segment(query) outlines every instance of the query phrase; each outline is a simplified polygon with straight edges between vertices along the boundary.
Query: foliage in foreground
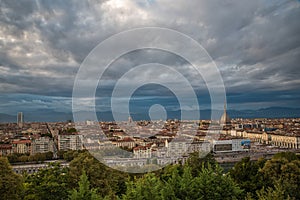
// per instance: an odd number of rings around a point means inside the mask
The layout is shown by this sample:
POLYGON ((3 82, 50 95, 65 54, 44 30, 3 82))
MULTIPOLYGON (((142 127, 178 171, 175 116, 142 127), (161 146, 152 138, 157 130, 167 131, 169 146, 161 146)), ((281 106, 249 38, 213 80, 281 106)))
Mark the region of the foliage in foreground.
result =
POLYGON ((247 198, 251 197, 255 199, 267 200, 282 199, 300 199, 300 190, 299 186, 300 180, 300 161, 298 157, 293 153, 289 152, 282 152, 284 153, 279 153, 273 156, 273 158, 267 161, 262 159, 257 161, 252 161, 248 158, 244 158, 233 167, 230 172, 230 175, 235 181, 244 191, 242 196, 247 198))
POLYGON ((145 175, 141 178, 131 181, 127 182, 127 192, 121 197, 125 200, 131 200, 135 199, 140 200, 148 200, 171 199, 184 199, 188 200, 205 199, 226 199, 238 199, 242 191, 233 181, 229 176, 223 175, 222 170, 219 166, 214 170, 210 165, 206 168, 203 166, 197 177, 193 177, 191 168, 187 165, 183 168, 183 173, 181 174, 177 166, 171 167, 172 175, 165 180, 163 180, 159 177, 155 176, 155 174, 151 173, 145 175))
POLYGON ((295 154, 287 152, 275 155, 272 159, 267 161, 263 159, 254 162, 247 158, 245 158, 239 162, 231 169, 229 173, 225 174, 215 161, 211 154, 201 158, 196 154, 193 154, 185 165, 170 165, 154 173, 140 174, 128 174, 113 170, 100 163, 87 152, 69 152, 68 156, 72 157, 69 168, 63 168, 58 164, 51 164, 49 167, 31 175, 25 174, 21 176, 14 173, 7 159, 0 157, 0 190, 1 194, 0 199, 7 200, 15 199, 36 200, 42 200, 69 199, 73 200, 86 199, 122 199, 127 200, 132 199, 149 199, 153 200, 158 199, 240 199, 252 200, 254 199, 265 200, 269 200, 300 199, 300 192, 298 184, 300 181, 300 163, 299 159, 295 154))
POLYGON ((23 182, 22 177, 14 173, 11 166, 10 165, 7 158, 3 157, 0 157, 0 199, 17 199, 15 200, 20 199, 20 194, 22 191, 22 184, 23 182))
POLYGON ((79 188, 78 190, 74 189, 70 192, 69 199, 72 200, 99 200, 102 198, 97 194, 97 190, 95 189, 90 189, 90 183, 88 180, 88 178, 84 170, 83 171, 81 177, 80 175, 80 180, 78 184, 79 184, 79 188))

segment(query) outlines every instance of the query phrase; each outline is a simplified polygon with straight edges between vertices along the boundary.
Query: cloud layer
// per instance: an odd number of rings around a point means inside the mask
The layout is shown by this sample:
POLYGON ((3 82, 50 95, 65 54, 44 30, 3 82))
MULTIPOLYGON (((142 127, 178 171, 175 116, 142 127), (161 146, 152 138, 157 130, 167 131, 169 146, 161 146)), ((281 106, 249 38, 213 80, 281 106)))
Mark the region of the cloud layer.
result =
MULTIPOLYGON (((222 1, 214 0, 207 1, 135 0, 122 0, 54 1, 38 0, 34 1, 2 0, 0 10, 0 84, 1 112, 10 114, 18 109, 33 109, 37 105, 55 110, 70 110, 72 90, 75 76, 82 62, 95 46, 112 35, 129 29, 153 26, 169 28, 184 33, 199 42, 207 51, 217 65, 224 81, 231 106, 239 109, 264 107, 278 105, 282 106, 299 107, 299 98, 300 74, 299 70, 300 52, 300 5, 298 1, 257 0, 249 1, 227 0, 222 1)), ((109 96, 117 80, 129 69, 139 64, 155 61, 178 69, 194 86, 199 98, 204 98, 205 106, 209 104, 206 88, 203 81, 185 60, 171 53, 152 50, 144 50, 130 53, 116 60, 105 74, 102 81, 105 87, 98 94, 99 98, 109 96)), ((164 96, 159 87, 149 87, 143 92, 137 92, 138 97, 148 93, 154 96, 164 96)), ((136 77, 145 79, 152 74, 150 70, 136 77)), ((160 76, 165 79, 171 79, 167 73, 160 76)), ((185 49, 188 53, 193 54, 193 49, 185 49)), ((126 44, 135 41, 122 41, 126 44)))

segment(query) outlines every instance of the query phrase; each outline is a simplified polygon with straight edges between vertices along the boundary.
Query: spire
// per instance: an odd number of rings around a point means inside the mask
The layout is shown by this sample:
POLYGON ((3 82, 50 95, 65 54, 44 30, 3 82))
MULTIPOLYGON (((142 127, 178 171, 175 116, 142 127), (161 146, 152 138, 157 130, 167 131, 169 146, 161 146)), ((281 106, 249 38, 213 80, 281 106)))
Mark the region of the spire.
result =
POLYGON ((226 107, 227 103, 226 105, 226 99, 225 97, 224 104, 224 111, 223 115, 222 115, 220 120, 220 124, 224 126, 228 126, 229 125, 231 120, 230 119, 229 115, 227 114, 226 107))

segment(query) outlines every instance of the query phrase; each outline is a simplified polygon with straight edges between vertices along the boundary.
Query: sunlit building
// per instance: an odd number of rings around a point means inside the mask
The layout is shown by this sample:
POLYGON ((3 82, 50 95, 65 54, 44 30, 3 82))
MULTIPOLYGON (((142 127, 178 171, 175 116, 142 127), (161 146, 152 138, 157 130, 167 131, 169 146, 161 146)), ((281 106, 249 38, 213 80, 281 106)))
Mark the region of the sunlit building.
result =
POLYGON ((64 150, 62 151, 71 150, 82 150, 83 148, 81 136, 82 138, 82 136, 78 134, 62 134, 58 135, 58 150, 64 150))
POLYGON ((41 138, 34 139, 32 142, 32 152, 31 152, 33 155, 37 153, 43 153, 50 152, 54 152, 54 143, 52 138, 48 137, 39 137, 41 138))

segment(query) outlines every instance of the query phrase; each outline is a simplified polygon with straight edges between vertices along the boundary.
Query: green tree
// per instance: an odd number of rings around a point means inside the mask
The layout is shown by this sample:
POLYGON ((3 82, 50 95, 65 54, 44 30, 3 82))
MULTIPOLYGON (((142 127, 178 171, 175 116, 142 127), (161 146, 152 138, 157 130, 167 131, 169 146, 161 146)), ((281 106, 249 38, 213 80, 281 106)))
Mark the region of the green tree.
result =
POLYGON ((197 188, 193 187, 194 178, 192 177, 191 168, 187 166, 185 166, 182 170, 179 168, 173 167, 172 170, 172 174, 167 181, 164 182, 164 187, 163 187, 161 192, 163 199, 195 199, 197 198, 192 191, 196 189, 197 188))
POLYGON ((264 181, 266 184, 266 188, 272 188, 273 190, 277 189, 273 186, 277 185, 281 188, 284 193, 285 197, 285 198, 289 197, 293 199, 300 199, 300 190, 299 186, 300 178, 300 162, 296 156, 291 153, 281 153, 276 155, 272 158, 273 159, 267 161, 264 166, 261 170, 262 176, 263 174, 264 181))
POLYGON ((162 180, 163 181, 167 181, 172 177, 176 175, 177 176, 181 176, 183 174, 183 170, 184 170, 183 166, 178 164, 172 164, 174 165, 169 165, 162 169, 161 171, 157 172, 157 174, 162 180))
POLYGON ((22 177, 13 172, 12 168, 9 163, 7 158, 3 157, 0 157, 0 198, 4 200, 21 199, 20 195, 22 191, 22 184, 23 180, 22 177))
POLYGON ((282 158, 286 159, 290 162, 294 160, 298 160, 298 158, 296 154, 292 152, 280 152, 276 154, 271 158, 274 159, 282 159, 282 158))
MULTIPOLYGON (((128 174, 112 169, 106 166, 92 156, 89 152, 86 151, 79 154, 71 161, 69 166, 70 170, 70 178, 72 183, 77 183, 80 178, 82 170, 84 170, 89 178, 90 183, 92 188, 98 188, 98 192, 103 196, 109 195, 110 194, 114 194, 119 195, 124 193, 126 189, 125 183, 128 176, 128 174)), ((76 185, 72 185, 72 187, 76 187, 76 185)))
POLYGON ((69 162, 73 160, 77 155, 78 157, 78 151, 70 150, 66 152, 63 154, 63 156, 64 160, 69 161, 69 162))
POLYGON ((58 158, 60 159, 64 159, 64 154, 68 151, 61 150, 60 149, 57 153, 58 158))
POLYGON ((24 163, 24 162, 28 162, 29 158, 29 156, 23 155, 19 157, 18 156, 18 161, 24 163))
POLYGON ((215 168, 217 164, 216 160, 215 159, 212 154, 213 153, 207 153, 209 154, 199 152, 195 152, 191 154, 190 154, 189 158, 187 162, 187 165, 191 167, 192 172, 191 172, 193 176, 197 176, 198 173, 200 173, 203 165, 206 167, 209 165, 210 166, 213 168, 215 168))
POLYGON ((122 196, 124 200, 132 199, 143 199, 147 200, 164 199, 183 199, 187 200, 208 199, 239 199, 242 191, 233 181, 230 176, 224 175, 222 169, 217 165, 214 170, 209 164, 206 168, 203 163, 203 165, 197 177, 192 176, 192 169, 187 165, 183 166, 183 171, 178 167, 176 165, 169 168, 165 171, 166 175, 162 174, 159 178, 152 173, 144 175, 142 178, 127 182, 127 192, 122 196))
POLYGON ((34 156, 36 162, 42 161, 40 162, 42 162, 46 160, 46 154, 42 153, 36 153, 34 156))
POLYGON ((260 171, 263 166, 265 162, 266 161, 262 159, 258 161, 250 161, 250 157, 246 157, 241 160, 241 161, 236 163, 233 168, 229 171, 229 174, 233 179, 244 191, 243 195, 246 196, 247 193, 255 194, 253 195, 256 196, 256 190, 260 190, 263 186, 267 186, 263 180, 262 174, 260 171))
POLYGON ((278 181, 282 184, 283 188, 288 196, 289 196, 296 199, 300 199, 300 189, 299 185, 300 181, 300 161, 298 160, 294 160, 286 164, 281 167, 282 173, 281 177, 278 181))
POLYGON ((222 200, 226 199, 230 200, 235 199, 240 199, 242 192, 242 191, 229 175, 224 175, 223 172, 222 168, 217 165, 215 169, 209 166, 207 167, 202 166, 202 170, 199 175, 195 179, 190 187, 194 188, 191 193, 199 198, 196 199, 207 199, 222 200))
POLYGON ((80 180, 78 184, 79 184, 79 188, 78 190, 74 189, 70 192, 69 197, 70 200, 100 200, 101 198, 97 193, 96 189, 90 189, 90 184, 88 180, 88 178, 84 170, 83 171, 81 177, 80 175, 80 180))
POLYGON ((44 153, 46 158, 46 160, 50 160, 53 159, 53 152, 49 152, 51 151, 44 153))
POLYGON ((274 189, 270 187, 266 188, 268 189, 262 188, 262 189, 257 191, 257 199, 260 200, 288 200, 292 199, 288 196, 287 198, 282 187, 278 184, 276 184, 274 189))
POLYGON ((161 181, 153 173, 149 173, 138 179, 136 178, 132 181, 128 181, 126 184, 127 188, 126 193, 121 197, 125 200, 160 200, 161 198, 160 193, 163 186, 161 181))
POLYGON ((62 167, 57 163, 51 163, 48 168, 39 170, 38 172, 30 175, 25 176, 24 191, 23 199, 27 200, 31 199, 40 200, 60 200, 67 199, 68 195, 68 190, 70 189, 69 184, 68 169, 62 167))
POLYGON ((78 131, 74 128, 70 128, 66 131, 69 133, 76 133, 78 131))
POLYGON ((18 155, 17 155, 14 153, 7 156, 7 157, 10 163, 14 163, 18 162, 18 155))

